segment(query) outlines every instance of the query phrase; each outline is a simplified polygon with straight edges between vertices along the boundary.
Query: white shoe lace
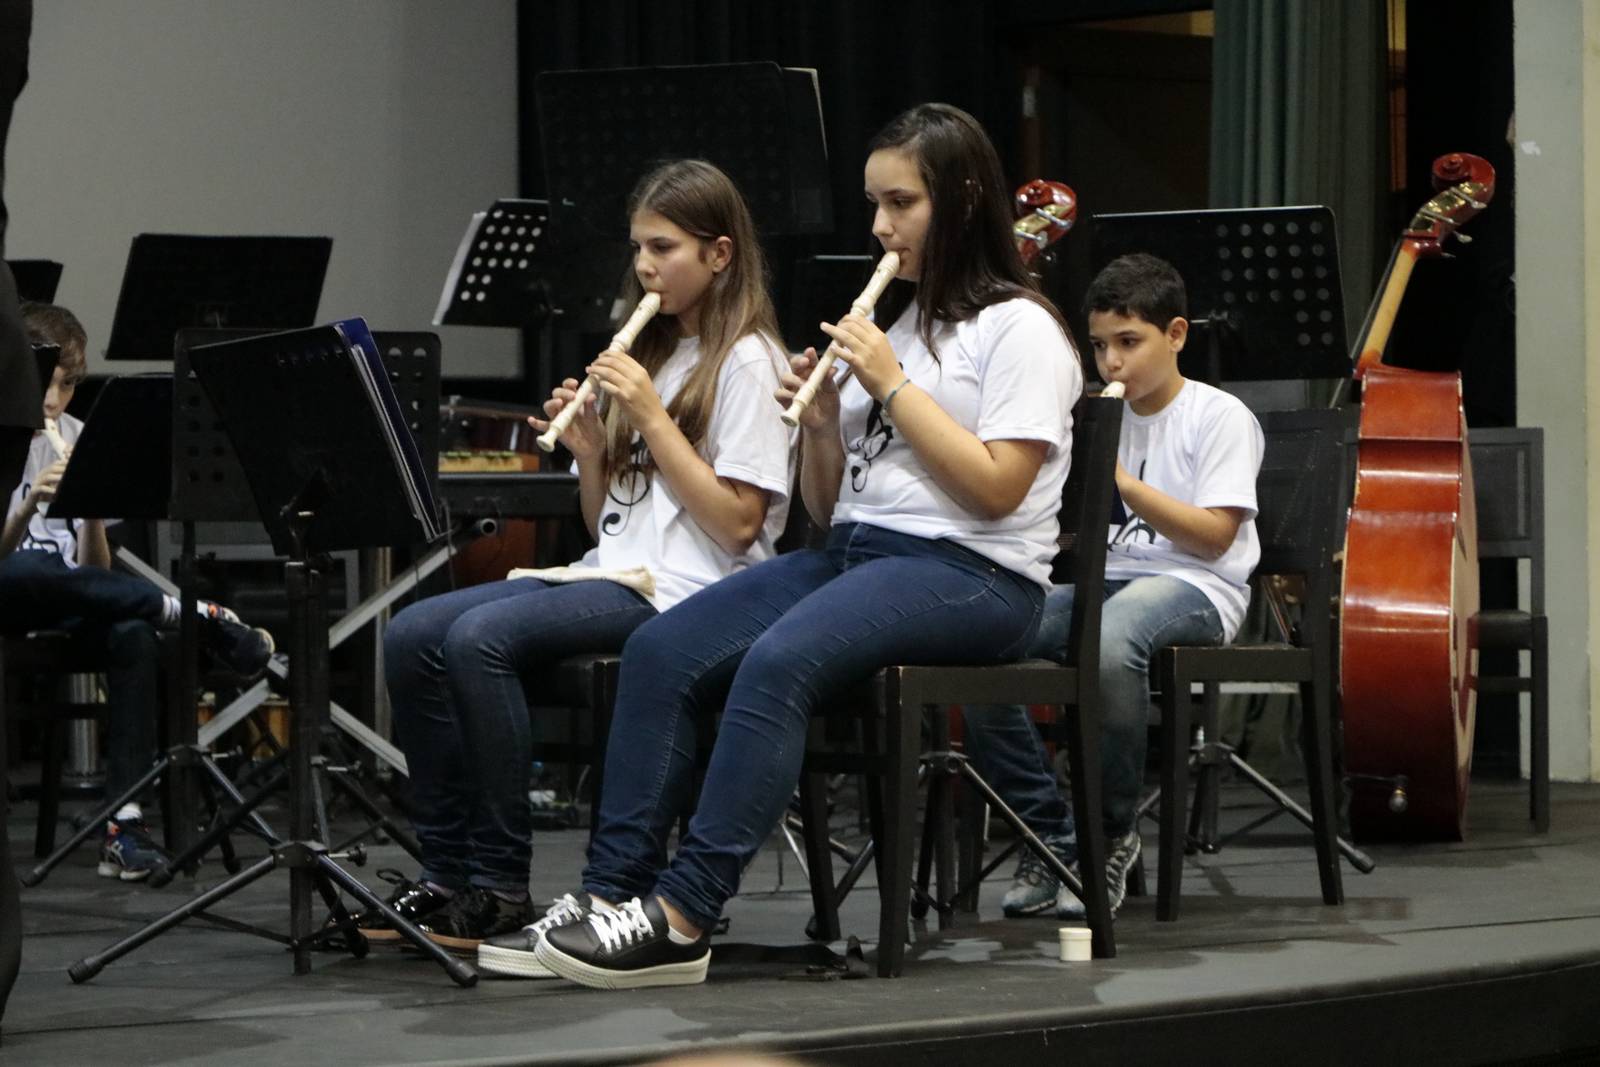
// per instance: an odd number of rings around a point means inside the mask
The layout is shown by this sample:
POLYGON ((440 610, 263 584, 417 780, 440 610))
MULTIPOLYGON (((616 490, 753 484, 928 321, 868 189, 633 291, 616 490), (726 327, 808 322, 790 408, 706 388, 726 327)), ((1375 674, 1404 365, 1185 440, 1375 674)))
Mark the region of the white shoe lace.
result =
POLYGON ((526 927, 529 932, 542 933, 550 929, 582 918, 584 909, 572 894, 568 893, 561 897, 553 900, 552 905, 540 919, 526 927))
POLYGON ((628 944, 651 935, 653 931, 649 918, 645 914, 639 898, 635 897, 611 913, 595 911, 587 920, 595 930, 600 940, 602 948, 608 951, 615 951, 628 944))

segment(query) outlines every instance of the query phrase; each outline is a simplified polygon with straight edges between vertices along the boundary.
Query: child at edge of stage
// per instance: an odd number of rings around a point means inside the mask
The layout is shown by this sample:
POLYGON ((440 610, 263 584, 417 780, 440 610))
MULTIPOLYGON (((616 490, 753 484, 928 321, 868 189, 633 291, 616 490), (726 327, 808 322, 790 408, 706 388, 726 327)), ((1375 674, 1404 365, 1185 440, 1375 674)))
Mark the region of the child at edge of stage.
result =
MULTIPOLYGON (((34 630, 60 629, 104 659, 107 697, 105 790, 108 801, 127 793, 157 759, 159 700, 158 632, 177 629, 181 602, 143 578, 113 570, 105 519, 52 519, 47 508, 69 463, 43 431, 33 436, 20 483, 11 489, 5 523, 0 533, 0 632, 16 637, 34 630)), ((70 452, 85 424, 65 410, 87 372, 87 334, 72 311, 56 305, 28 302, 21 309, 31 343, 56 345, 61 352, 44 397, 43 412, 70 452)), ((146 828, 141 797, 132 796, 114 812, 106 827, 97 870, 102 877, 141 881, 167 859, 146 828)), ((244 625, 233 611, 211 601, 199 601, 201 643, 216 661, 246 678, 262 672, 274 650, 267 631, 244 625)))
MULTIPOLYGON (((1255 528, 1256 484, 1264 448, 1262 429, 1251 411, 1233 395, 1180 375, 1177 358, 1187 339, 1186 290, 1174 267, 1151 254, 1133 254, 1112 261, 1092 281, 1083 302, 1098 370, 1104 381, 1124 383, 1126 405, 1119 443, 1112 523, 1109 530, 1100 653, 1101 765, 1108 896, 1113 913, 1124 900, 1127 878, 1142 846, 1135 815, 1144 778, 1150 696, 1149 665, 1156 650, 1167 645, 1220 645, 1234 639, 1251 596, 1247 581, 1261 554, 1255 528)), ((1069 868, 1077 870, 1076 826, 1025 707, 987 704, 964 708, 967 748, 977 770, 1069 868)), ((1010 918, 1054 912, 1058 918, 1082 919, 1083 905, 1032 852, 1025 849, 1001 907, 1010 918)), ((1072 586, 1058 586, 1049 593, 1038 637, 1030 655, 1059 658, 1064 653, 1073 597, 1072 586)))

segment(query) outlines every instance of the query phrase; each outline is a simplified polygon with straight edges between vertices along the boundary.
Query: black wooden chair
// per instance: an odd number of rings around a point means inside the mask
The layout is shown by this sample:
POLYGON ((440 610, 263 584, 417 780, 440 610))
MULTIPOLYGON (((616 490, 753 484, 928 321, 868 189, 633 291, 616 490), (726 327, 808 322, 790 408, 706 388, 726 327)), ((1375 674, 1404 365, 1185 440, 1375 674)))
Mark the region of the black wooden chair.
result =
MULTIPOLYGON (((987 789, 962 755, 948 751, 948 704, 1001 703, 1067 705, 1062 728, 1073 768, 1073 800, 1079 832, 1079 868, 1095 957, 1110 958, 1115 951, 1104 873, 1105 852, 1100 811, 1098 704, 1099 618, 1104 576, 1105 531, 1109 525, 1117 443, 1123 407, 1120 401, 1089 400, 1080 405, 1073 446, 1072 475, 1063 496, 1061 521, 1067 547, 1058 559, 1055 579, 1077 584, 1065 665, 1039 659, 999 666, 893 666, 878 672, 862 691, 833 703, 817 721, 801 780, 801 814, 814 909, 813 934, 824 941, 839 938, 837 907, 854 877, 834 883, 823 796, 828 773, 865 773, 872 780, 867 797, 880 895, 878 975, 891 978, 902 971, 910 910, 919 764, 926 767, 931 842, 938 866, 941 925, 957 892, 954 882, 953 786, 958 776, 983 792, 987 789), (861 740, 841 748, 830 741, 854 735, 861 740), (930 725, 930 751, 924 751, 924 720, 930 725)), ((985 797, 1025 837, 1033 836, 990 790, 985 797)), ((1034 838, 1041 859, 1055 867, 1060 862, 1034 838)))
POLYGON ((621 662, 619 656, 607 654, 570 656, 557 663, 553 672, 543 680, 548 687, 538 693, 537 705, 566 708, 568 729, 564 739, 536 740, 533 751, 534 760, 566 764, 573 803, 577 803, 577 777, 573 769, 587 767, 587 783, 592 802, 590 816, 591 833, 597 825, 604 770, 606 745, 614 708, 621 662))
POLYGON ((4 703, 0 718, 15 722, 28 718, 40 722, 44 731, 34 852, 36 858, 44 858, 54 850, 60 803, 62 762, 68 725, 73 720, 104 719, 105 705, 97 702, 81 702, 61 698, 60 692, 67 675, 101 673, 106 667, 104 656, 62 631, 50 630, 0 638, 0 702, 4 703))
POLYGON ((1322 898, 1330 906, 1344 901, 1339 852, 1344 851, 1360 869, 1371 870, 1371 861, 1338 838, 1334 752, 1336 736, 1333 713, 1336 662, 1331 607, 1335 589, 1333 559, 1342 542, 1341 491, 1343 441, 1352 417, 1346 409, 1263 413, 1266 448, 1259 478, 1256 527, 1262 550, 1255 576, 1289 576, 1304 579, 1304 612, 1287 640, 1275 643, 1161 649, 1152 667, 1161 715, 1161 761, 1157 919, 1167 922, 1178 917, 1185 850, 1189 767, 1194 761, 1210 798, 1196 803, 1214 803, 1215 785, 1223 764, 1230 764, 1313 829, 1322 898), (1285 682, 1299 685, 1303 711, 1303 752, 1311 812, 1306 813, 1218 741, 1217 700, 1223 682, 1285 682), (1200 716, 1205 738, 1192 748, 1192 686, 1198 682, 1203 688, 1200 716))
POLYGON ((1530 816, 1538 833, 1549 831, 1548 621, 1544 610, 1544 539, 1543 430, 1535 427, 1473 429, 1469 437, 1477 510, 1479 559, 1529 560, 1529 610, 1511 609, 1480 610, 1476 618, 1480 654, 1479 693, 1530 694, 1529 783, 1530 816), (1493 648, 1531 653, 1529 674, 1484 675, 1481 653, 1493 648))

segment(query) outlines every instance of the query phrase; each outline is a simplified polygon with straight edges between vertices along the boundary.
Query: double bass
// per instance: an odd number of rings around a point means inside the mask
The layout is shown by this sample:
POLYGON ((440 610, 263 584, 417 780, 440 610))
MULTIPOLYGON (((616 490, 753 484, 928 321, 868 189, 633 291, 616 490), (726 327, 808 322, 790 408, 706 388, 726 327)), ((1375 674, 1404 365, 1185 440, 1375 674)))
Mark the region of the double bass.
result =
POLYGON ((1048 258, 1049 248, 1070 230, 1075 222, 1078 204, 1076 195, 1070 187, 1062 183, 1041 178, 1029 181, 1015 190, 1014 201, 1019 216, 1013 227, 1013 236, 1025 266, 1034 269, 1042 257, 1048 258))
POLYGON ((1459 840, 1463 834, 1477 698, 1477 641, 1478 577, 1476 516, 1460 374, 1415 371, 1383 362, 1389 334, 1416 261, 1443 255, 1443 242, 1486 206, 1494 193, 1495 173, 1487 160, 1457 152, 1436 159, 1432 171, 1437 194, 1419 209, 1400 237, 1364 329, 1355 375, 1362 385, 1356 480, 1345 543, 1340 616, 1340 661, 1346 774, 1351 786, 1351 829, 1360 838, 1459 840))

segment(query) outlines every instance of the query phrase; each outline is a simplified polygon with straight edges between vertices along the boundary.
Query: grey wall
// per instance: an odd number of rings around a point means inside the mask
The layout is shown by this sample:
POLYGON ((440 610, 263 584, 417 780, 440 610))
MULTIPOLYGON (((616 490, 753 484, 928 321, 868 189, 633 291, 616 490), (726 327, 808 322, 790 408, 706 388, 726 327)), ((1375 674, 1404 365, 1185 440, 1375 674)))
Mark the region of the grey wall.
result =
POLYGON ((1547 609, 1550 638, 1551 771, 1559 779, 1593 779, 1600 768, 1595 727, 1597 626, 1600 609, 1600 285, 1600 13, 1600 0, 1514 0, 1518 411, 1518 423, 1545 427, 1547 609))
MULTIPOLYGON (((89 332, 92 370, 113 369, 97 356, 106 342, 130 239, 141 232, 331 235, 333 250, 318 321, 363 314, 379 329, 427 329, 457 242, 472 212, 516 191, 516 61, 514 0, 271 0, 38 0, 29 83, 18 104, 9 145, 6 198, 12 214, 7 253, 11 258, 53 258, 66 264, 58 300, 77 311, 89 332)), ((513 331, 442 328, 446 374, 511 375, 518 371, 518 337, 513 331)))

